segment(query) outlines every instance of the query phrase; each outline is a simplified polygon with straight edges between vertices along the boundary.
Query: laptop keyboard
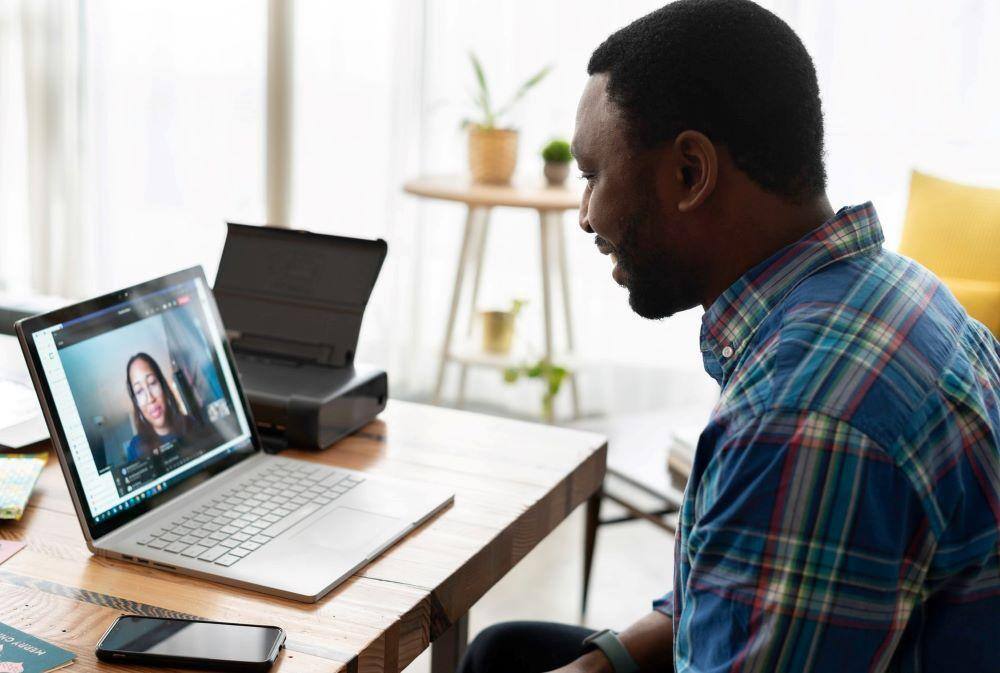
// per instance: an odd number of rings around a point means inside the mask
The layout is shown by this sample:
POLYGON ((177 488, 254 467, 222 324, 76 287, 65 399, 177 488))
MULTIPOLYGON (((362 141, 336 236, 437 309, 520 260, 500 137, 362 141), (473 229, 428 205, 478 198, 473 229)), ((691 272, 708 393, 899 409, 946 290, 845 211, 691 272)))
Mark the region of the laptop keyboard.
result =
POLYGON ((288 462, 280 461, 271 465, 196 509, 176 518, 170 525, 140 539, 137 543, 145 547, 224 566, 231 566, 253 553, 308 516, 338 498, 364 480, 360 477, 303 461, 288 462))

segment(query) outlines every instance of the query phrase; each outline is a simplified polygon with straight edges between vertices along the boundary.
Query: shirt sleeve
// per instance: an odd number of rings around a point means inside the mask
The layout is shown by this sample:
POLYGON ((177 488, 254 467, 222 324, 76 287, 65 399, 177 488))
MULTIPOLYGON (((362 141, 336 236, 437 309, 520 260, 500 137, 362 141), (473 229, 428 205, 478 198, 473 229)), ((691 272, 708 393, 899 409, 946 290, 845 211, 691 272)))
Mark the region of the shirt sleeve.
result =
POLYGON ((679 619, 674 620, 678 671, 805 672, 886 669, 911 613, 920 601, 923 583, 935 545, 924 509, 910 481, 885 451, 847 423, 818 413, 769 413, 731 434, 720 436, 695 493, 693 525, 684 543, 689 565, 674 591, 683 591, 679 619))
POLYGON ((653 610, 663 613, 672 619, 673 617, 673 591, 671 591, 660 598, 653 601, 653 610))

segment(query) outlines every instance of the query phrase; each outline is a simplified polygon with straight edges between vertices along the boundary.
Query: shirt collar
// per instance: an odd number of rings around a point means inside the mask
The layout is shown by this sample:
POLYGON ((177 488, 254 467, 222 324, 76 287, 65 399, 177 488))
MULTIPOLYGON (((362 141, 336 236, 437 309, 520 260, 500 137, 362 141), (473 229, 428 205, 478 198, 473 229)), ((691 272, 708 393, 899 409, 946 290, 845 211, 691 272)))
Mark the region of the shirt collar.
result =
POLYGON ((842 208, 831 219, 796 242, 778 251, 749 270, 719 296, 709 307, 702 319, 701 348, 706 371, 721 384, 727 379, 754 332, 767 316, 799 282, 826 266, 839 260, 879 250, 884 240, 877 215, 871 201, 861 205, 842 208))

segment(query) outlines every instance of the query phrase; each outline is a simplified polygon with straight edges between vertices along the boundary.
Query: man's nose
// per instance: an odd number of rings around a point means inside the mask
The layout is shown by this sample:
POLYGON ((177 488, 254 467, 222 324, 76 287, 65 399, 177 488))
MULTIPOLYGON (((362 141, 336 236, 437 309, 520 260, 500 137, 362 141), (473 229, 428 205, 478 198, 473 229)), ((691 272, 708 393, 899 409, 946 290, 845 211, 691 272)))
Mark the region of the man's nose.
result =
POLYGON ((594 232, 589 223, 589 188, 584 194, 581 201, 581 205, 579 211, 579 225, 582 230, 587 233, 594 233, 594 232))

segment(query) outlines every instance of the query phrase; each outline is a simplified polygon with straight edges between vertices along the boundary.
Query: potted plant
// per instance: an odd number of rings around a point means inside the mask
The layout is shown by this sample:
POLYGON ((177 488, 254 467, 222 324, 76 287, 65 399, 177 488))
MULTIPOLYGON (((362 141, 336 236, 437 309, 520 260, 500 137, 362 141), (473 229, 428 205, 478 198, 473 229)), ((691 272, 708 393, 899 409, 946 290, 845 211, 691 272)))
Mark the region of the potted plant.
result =
POLYGON ((542 151, 542 157, 544 161, 544 175, 549 185, 555 187, 564 185, 569 173, 570 163, 573 158, 568 141, 561 139, 554 139, 545 146, 542 151))
POLYGON ((481 311, 481 316, 483 324, 483 350, 490 353, 503 354, 509 353, 513 336, 516 318, 522 307, 526 302, 522 300, 514 300, 510 310, 504 311, 481 311))
POLYGON ((540 379, 544 385, 542 400, 542 415, 546 421, 551 422, 553 418, 554 401, 560 390, 564 379, 568 374, 568 370, 564 367, 543 359, 531 365, 523 365, 508 368, 504 370, 504 380, 508 383, 514 383, 522 376, 529 378, 540 379))
POLYGON ((524 82, 505 104, 495 108, 482 65, 474 53, 469 53, 477 86, 472 100, 478 111, 478 120, 466 120, 464 125, 469 129, 468 144, 470 171, 475 182, 491 184, 508 184, 516 168, 518 132, 514 129, 502 126, 502 118, 533 88, 548 74, 551 68, 547 66, 524 82))

